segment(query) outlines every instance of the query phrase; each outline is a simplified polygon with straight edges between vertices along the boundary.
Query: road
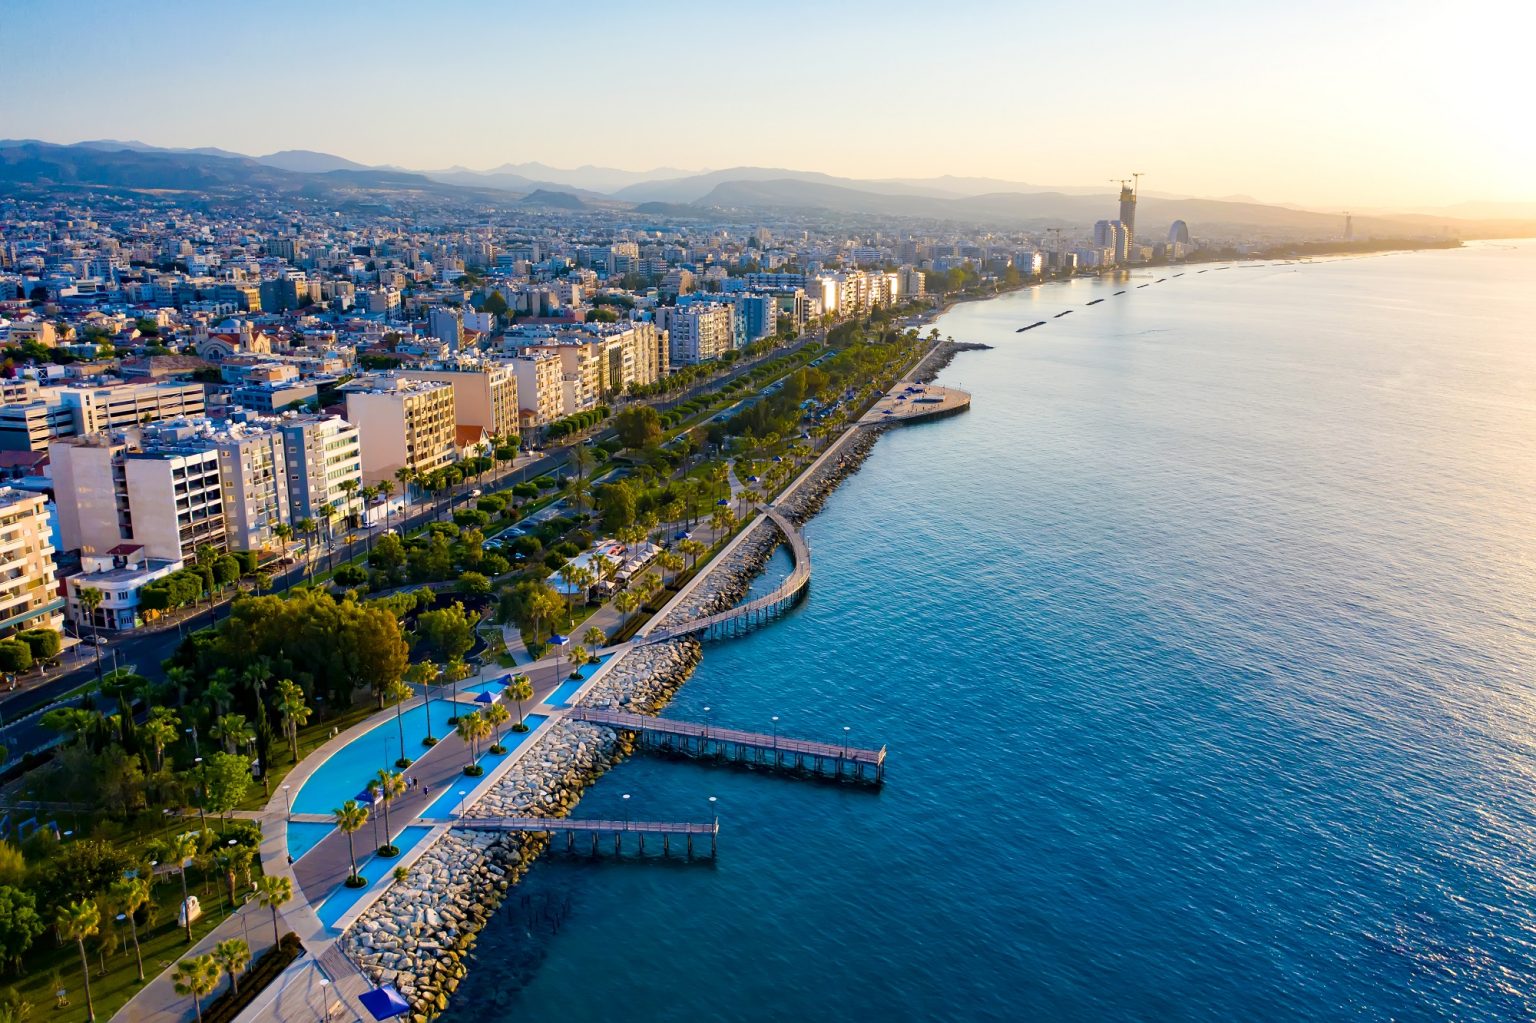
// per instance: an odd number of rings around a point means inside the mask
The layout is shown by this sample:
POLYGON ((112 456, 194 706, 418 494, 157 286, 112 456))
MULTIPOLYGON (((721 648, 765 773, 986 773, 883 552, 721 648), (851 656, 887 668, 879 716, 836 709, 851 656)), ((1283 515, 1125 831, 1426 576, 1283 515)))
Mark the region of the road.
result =
MULTIPOLYGON (((23 677, 16 691, 0 692, 0 743, 14 760, 49 743, 57 734, 39 725, 40 711, 70 691, 97 678, 97 661, 88 657, 89 648, 82 643, 83 659, 77 666, 36 682, 37 676, 23 677)), ((104 670, 110 670, 115 652, 117 665, 134 665, 137 672, 157 681, 164 676, 160 664, 174 654, 184 635, 215 622, 221 609, 226 608, 231 598, 118 637, 103 636, 100 648, 104 670)), ((593 435, 541 453, 518 464, 486 485, 471 481, 460 484, 441 507, 436 502, 414 506, 408 515, 392 518, 388 526, 402 532, 421 526, 459 505, 474 488, 492 492, 559 470, 568 462, 568 450, 576 444, 612 439, 616 432, 609 427, 593 435)), ((651 403, 662 412, 702 395, 714 391, 772 359, 797 352, 807 344, 824 340, 823 331, 805 334, 794 343, 733 367, 725 374, 699 384, 680 395, 651 403)), ((317 571, 364 554, 384 526, 378 524, 365 532, 359 531, 315 562, 317 571)), ((306 574, 303 562, 273 575, 273 590, 281 590, 303 580, 306 574)))

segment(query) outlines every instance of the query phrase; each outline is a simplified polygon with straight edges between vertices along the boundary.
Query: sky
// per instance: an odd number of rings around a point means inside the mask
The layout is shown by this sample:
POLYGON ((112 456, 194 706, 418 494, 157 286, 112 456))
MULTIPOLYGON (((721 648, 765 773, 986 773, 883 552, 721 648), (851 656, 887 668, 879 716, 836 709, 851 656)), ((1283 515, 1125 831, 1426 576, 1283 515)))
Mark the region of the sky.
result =
POLYGON ((1205 197, 1247 196, 1326 209, 1406 208, 1523 199, 1536 151, 1526 106, 1533 89, 1525 51, 1536 27, 1536 9, 1516 0, 1453 4, 1423 0, 1229 0, 1225 2, 880 2, 674 3, 344 0, 234 4, 165 0, 12 3, 0 0, 7 35, 0 136, 65 142, 114 137, 165 146, 215 146, 255 155, 286 149, 314 149, 366 163, 429 169, 538 161, 554 166, 713 169, 747 165, 794 168, 852 177, 986 176, 1040 185, 1098 185, 1142 171, 1144 189, 1205 197))

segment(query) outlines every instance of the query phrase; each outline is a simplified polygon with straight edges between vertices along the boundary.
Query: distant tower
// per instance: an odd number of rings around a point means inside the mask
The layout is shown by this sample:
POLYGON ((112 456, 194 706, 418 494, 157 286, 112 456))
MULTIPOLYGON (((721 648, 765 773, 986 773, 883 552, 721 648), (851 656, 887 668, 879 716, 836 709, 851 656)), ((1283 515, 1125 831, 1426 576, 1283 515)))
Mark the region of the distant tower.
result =
POLYGON ((1128 260, 1135 251, 1135 222, 1137 198, 1136 192, 1123 182, 1119 198, 1119 220, 1123 227, 1125 240, 1125 252, 1128 260))
POLYGON ((1347 242, 1353 240, 1353 233, 1352 214, 1348 211, 1344 211, 1345 221, 1344 238, 1347 242))

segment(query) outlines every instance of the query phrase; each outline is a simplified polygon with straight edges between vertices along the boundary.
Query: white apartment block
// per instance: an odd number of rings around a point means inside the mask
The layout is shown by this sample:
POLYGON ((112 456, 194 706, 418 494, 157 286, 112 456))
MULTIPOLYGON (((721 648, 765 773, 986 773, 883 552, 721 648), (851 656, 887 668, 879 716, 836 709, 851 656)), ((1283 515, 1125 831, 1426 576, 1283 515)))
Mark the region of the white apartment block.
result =
POLYGON ((228 549, 254 551, 279 546, 272 527, 290 521, 290 501, 284 433, 269 427, 232 424, 210 437, 218 452, 225 515, 226 541, 228 549))
POLYGON ((58 594, 52 533, 44 496, 8 487, 0 487, 0 636, 31 628, 61 629, 63 600, 58 594))
POLYGON ((731 349, 734 335, 734 311, 728 306, 711 303, 675 308, 669 311, 667 321, 670 343, 670 363, 674 366, 694 365, 715 359, 731 349))
POLYGON ((205 389, 201 383, 160 382, 156 383, 125 383, 105 386, 45 388, 29 399, 0 405, 0 450, 45 450, 53 440, 61 437, 78 436, 173 418, 202 415, 205 411, 205 389))
POLYGON ((360 433, 355 425, 337 416, 311 415, 283 415, 278 427, 284 434, 289 511, 291 522, 307 517, 320 518, 322 505, 342 506, 348 496, 344 482, 352 479, 362 488, 362 470, 360 433))
POLYGON ((402 467, 421 477, 451 463, 456 457, 456 426, 453 389, 450 384, 390 376, 363 377, 346 387, 346 418, 359 429, 364 484, 393 478, 402 467))

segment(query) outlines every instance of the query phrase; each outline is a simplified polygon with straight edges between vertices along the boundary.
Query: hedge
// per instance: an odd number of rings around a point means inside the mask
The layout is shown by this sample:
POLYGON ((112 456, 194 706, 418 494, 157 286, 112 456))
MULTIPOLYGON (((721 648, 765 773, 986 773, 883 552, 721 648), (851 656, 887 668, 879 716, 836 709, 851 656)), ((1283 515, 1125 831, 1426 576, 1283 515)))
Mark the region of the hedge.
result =
POLYGON ((296 933, 290 932, 282 937, 277 946, 268 950, 245 973, 237 993, 228 990, 208 1005, 202 1012, 203 1023, 231 1023, 268 986, 280 977, 290 964, 304 954, 303 947, 296 933))
POLYGON ((62 646, 61 636, 58 631, 47 628, 34 628, 20 631, 15 638, 25 643, 28 647, 33 661, 46 661, 55 657, 60 653, 62 646))

